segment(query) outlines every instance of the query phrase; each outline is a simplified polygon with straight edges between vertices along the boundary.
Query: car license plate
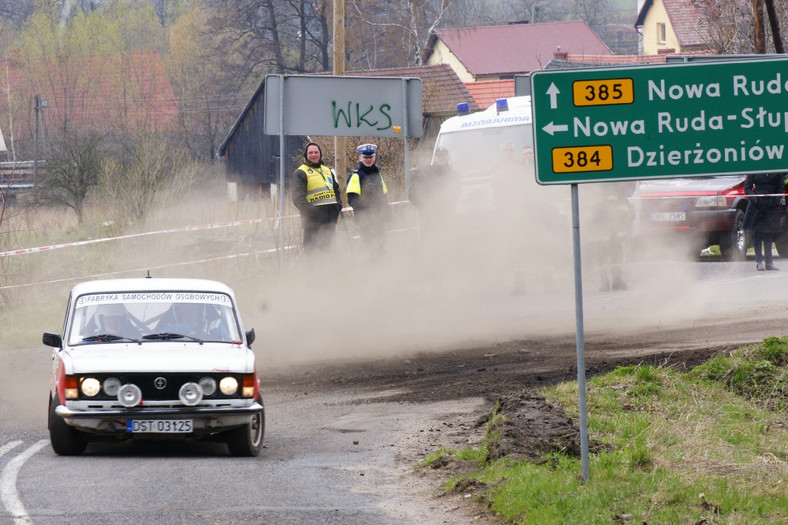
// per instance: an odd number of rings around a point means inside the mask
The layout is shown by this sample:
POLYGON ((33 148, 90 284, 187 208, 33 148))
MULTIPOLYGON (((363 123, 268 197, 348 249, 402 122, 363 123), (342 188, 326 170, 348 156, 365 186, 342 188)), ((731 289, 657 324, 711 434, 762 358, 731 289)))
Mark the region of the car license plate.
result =
POLYGON ((650 220, 653 222, 682 222, 686 220, 686 216, 685 212, 656 212, 650 214, 650 220))
POLYGON ((177 420, 128 420, 126 427, 128 433, 191 433, 193 429, 192 419, 179 419, 177 420))

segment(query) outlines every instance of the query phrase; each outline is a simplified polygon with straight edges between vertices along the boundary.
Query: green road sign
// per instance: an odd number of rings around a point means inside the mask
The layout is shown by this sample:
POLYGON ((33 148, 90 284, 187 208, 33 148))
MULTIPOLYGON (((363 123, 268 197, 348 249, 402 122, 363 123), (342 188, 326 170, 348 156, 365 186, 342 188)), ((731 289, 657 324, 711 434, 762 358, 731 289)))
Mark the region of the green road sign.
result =
POLYGON ((537 182, 543 184, 567 184, 604 181, 686 177, 780 171, 788 170, 788 59, 772 59, 611 68, 536 71, 530 75, 537 182))

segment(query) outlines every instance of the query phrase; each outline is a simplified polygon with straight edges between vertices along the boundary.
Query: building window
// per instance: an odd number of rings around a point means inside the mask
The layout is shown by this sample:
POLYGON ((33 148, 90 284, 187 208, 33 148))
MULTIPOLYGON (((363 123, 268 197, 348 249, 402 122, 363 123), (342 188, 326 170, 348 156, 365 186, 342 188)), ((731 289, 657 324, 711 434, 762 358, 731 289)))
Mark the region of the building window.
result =
POLYGON ((660 44, 665 44, 666 42, 666 27, 665 23, 657 23, 657 42, 660 44))

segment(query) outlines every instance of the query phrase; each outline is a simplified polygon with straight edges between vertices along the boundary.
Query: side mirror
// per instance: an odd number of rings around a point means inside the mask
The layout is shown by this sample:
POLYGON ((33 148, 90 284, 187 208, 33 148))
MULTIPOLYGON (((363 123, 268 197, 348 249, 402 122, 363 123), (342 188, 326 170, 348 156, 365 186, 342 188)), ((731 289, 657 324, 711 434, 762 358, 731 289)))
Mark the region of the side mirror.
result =
POLYGON ((55 348, 62 348, 62 340, 60 335, 52 333, 43 333, 42 341, 44 345, 49 346, 55 348))
POLYGON ((247 346, 251 347, 251 344, 254 342, 255 338, 255 332, 254 328, 252 328, 246 332, 247 346))

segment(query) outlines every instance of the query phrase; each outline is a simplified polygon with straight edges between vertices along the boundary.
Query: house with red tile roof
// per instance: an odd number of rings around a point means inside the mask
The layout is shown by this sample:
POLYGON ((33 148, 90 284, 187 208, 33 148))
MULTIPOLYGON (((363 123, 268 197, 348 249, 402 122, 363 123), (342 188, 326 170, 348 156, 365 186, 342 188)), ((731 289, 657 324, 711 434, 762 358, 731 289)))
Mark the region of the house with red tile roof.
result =
POLYGON ((710 50, 708 27, 702 12, 692 0, 645 0, 639 12, 634 26, 642 36, 642 44, 641 54, 648 55, 655 55, 661 53, 689 53, 710 50))
POLYGON ((0 61, 0 68, 4 73, 0 85, 7 96, 0 97, 0 124, 4 129, 6 145, 11 149, 10 141, 21 144, 32 142, 36 127, 35 96, 39 96, 39 132, 51 135, 62 129, 82 129, 91 128, 110 133, 131 132, 172 132, 178 126, 178 106, 172 86, 166 73, 159 53, 153 50, 121 56, 94 56, 69 67, 41 62, 32 66, 32 70, 25 64, 14 60, 0 61))
POLYGON ((513 79, 515 75, 528 73, 544 68, 553 56, 553 52, 557 50, 580 54, 612 55, 611 51, 584 20, 575 21, 438 29, 430 35, 425 52, 424 63, 429 65, 442 63, 450 65, 464 83, 493 80, 513 79))
POLYGON ((548 64, 545 69, 568 69, 602 67, 620 67, 659 64, 664 64, 674 61, 691 61, 695 59, 700 59, 708 55, 713 55, 712 51, 700 51, 693 53, 674 54, 667 52, 650 55, 577 55, 561 52, 554 53, 554 57, 548 64))

